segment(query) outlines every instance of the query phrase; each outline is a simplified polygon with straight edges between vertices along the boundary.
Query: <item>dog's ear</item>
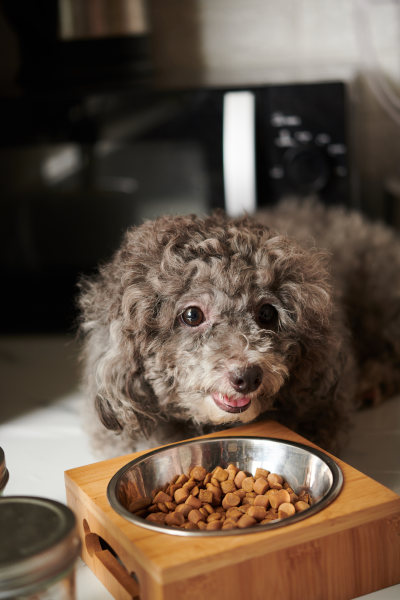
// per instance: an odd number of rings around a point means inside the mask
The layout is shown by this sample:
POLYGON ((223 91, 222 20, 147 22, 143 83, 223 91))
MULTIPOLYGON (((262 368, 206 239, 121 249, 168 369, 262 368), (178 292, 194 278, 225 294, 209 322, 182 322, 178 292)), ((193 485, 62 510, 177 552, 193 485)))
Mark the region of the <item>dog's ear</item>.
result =
POLYGON ((124 303, 130 293, 117 285, 117 279, 110 263, 107 269, 103 269, 97 277, 80 281, 81 293, 79 300, 81 311, 81 321, 80 332, 82 336, 83 346, 81 357, 84 367, 83 382, 88 402, 94 407, 103 426, 119 435, 124 429, 132 439, 151 435, 156 422, 157 400, 152 390, 143 378, 142 356, 145 344, 146 327, 141 323, 141 311, 144 305, 150 304, 150 298, 146 296, 142 302, 140 297, 141 289, 140 281, 131 288, 138 297, 136 303, 131 301, 124 314, 124 303), (138 309, 135 304, 142 305, 138 309))
POLYGON ((159 410, 157 400, 152 389, 142 376, 140 370, 140 365, 135 361, 134 348, 122 340, 118 343, 104 332, 101 336, 101 345, 95 333, 91 332, 86 339, 83 356, 85 363, 85 371, 84 380, 88 402, 92 404, 103 426, 119 435, 124 429, 133 440, 137 437, 149 437, 153 430, 159 410))
MULTIPOLYGON (((131 228, 126 232, 121 246, 109 262, 100 267, 96 276, 81 280, 79 302, 84 348, 82 356, 85 367, 84 379, 90 400, 94 404, 103 425, 117 433, 123 430, 132 437, 150 434, 162 416, 157 396, 151 385, 151 377, 146 377, 146 361, 151 363, 151 357, 156 355, 163 343, 163 339, 159 332, 160 320, 158 316, 162 297, 174 292, 174 282, 169 293, 170 270, 180 279, 184 260, 181 256, 186 231, 195 228, 195 216, 184 218, 166 217, 131 228)), ((170 321, 166 319, 164 336, 170 331, 170 321)))
POLYGON ((97 395, 95 401, 95 408, 102 423, 107 429, 112 430, 116 432, 121 432, 123 428, 111 407, 110 403, 99 395, 97 395))
MULTIPOLYGON (((108 429, 119 433, 124 429, 124 425, 121 424, 109 401, 98 395, 95 399, 95 408, 102 424, 108 429)), ((126 422, 134 420, 139 426, 146 438, 152 433, 152 426, 154 419, 150 416, 150 412, 146 412, 142 410, 135 410, 135 402, 133 402, 127 412, 126 422), (130 420, 129 417, 129 412, 130 414, 130 420)))

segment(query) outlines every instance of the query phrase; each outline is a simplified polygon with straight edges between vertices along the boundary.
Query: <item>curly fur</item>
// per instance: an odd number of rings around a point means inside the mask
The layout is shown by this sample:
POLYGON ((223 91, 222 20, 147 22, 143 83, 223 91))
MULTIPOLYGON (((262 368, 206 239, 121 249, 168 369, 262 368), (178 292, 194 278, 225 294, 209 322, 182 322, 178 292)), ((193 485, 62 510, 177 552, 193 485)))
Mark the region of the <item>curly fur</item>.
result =
POLYGON ((84 376, 88 406, 88 418, 94 444, 103 455, 117 454, 193 436, 214 429, 271 416, 327 448, 333 449, 340 433, 345 430, 350 412, 365 398, 375 402, 400 388, 400 244, 394 233, 381 225, 368 223, 358 214, 306 202, 282 204, 253 218, 230 219, 222 213, 203 218, 193 216, 163 217, 128 230, 122 244, 110 262, 100 268, 97 276, 81 281, 80 305, 82 317, 84 376), (232 374, 256 365, 261 377, 245 395, 251 402, 244 412, 225 412, 214 397, 238 400, 242 395, 232 385, 232 374), (195 328, 184 324, 180 316, 190 306, 201 308, 205 321, 195 328), (274 306, 277 319, 268 326, 260 325, 256 313, 264 303, 274 306))

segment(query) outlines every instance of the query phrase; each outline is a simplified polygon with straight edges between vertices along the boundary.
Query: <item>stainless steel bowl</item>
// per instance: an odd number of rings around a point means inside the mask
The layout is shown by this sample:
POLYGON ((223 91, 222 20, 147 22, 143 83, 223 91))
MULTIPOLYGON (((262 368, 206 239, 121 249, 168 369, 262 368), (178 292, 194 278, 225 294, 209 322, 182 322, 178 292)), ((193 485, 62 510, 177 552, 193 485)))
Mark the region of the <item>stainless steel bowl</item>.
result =
POLYGON ((130 462, 116 472, 108 484, 107 497, 112 508, 124 518, 141 527, 173 535, 192 536, 209 536, 236 535, 258 532, 289 525, 303 519, 310 517, 324 508, 336 498, 340 491, 343 483, 343 476, 340 468, 329 456, 322 452, 307 446, 279 439, 255 437, 219 437, 176 444, 150 452, 130 462), (243 529, 221 530, 214 531, 178 529, 148 521, 129 512, 124 504, 128 493, 130 501, 150 496, 152 491, 165 485, 177 474, 188 473, 193 466, 202 465, 209 471, 218 465, 226 467, 230 462, 246 472, 254 473, 258 466, 282 475, 297 494, 304 489, 310 491, 314 503, 309 509, 282 520, 273 521, 268 524, 243 529))

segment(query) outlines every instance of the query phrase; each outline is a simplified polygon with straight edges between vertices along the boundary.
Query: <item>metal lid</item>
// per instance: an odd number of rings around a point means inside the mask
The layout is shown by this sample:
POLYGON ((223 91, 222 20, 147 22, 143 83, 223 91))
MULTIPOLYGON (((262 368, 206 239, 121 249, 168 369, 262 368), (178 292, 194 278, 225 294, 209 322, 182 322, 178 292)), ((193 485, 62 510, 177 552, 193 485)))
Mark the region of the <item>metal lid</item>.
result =
POLYGON ((0 446, 0 492, 3 490, 7 483, 9 476, 8 469, 7 471, 4 452, 2 448, 0 446))
POLYGON ((42 589, 67 574, 73 566, 80 550, 80 543, 74 514, 68 507, 58 502, 38 497, 11 496, 0 498, 0 599, 33 592, 42 589))

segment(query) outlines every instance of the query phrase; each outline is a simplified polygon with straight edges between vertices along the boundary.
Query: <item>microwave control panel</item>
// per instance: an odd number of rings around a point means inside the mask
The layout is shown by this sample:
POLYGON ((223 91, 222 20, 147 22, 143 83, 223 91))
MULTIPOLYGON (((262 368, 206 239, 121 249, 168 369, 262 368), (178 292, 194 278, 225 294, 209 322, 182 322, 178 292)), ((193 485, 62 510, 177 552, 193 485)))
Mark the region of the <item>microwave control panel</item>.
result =
POLYGON ((317 195, 327 203, 349 204, 349 156, 346 129, 346 117, 347 109, 345 84, 333 82, 310 84, 269 86, 255 91, 256 107, 256 143, 257 197, 259 206, 289 195, 317 195))

